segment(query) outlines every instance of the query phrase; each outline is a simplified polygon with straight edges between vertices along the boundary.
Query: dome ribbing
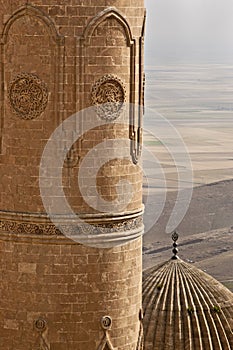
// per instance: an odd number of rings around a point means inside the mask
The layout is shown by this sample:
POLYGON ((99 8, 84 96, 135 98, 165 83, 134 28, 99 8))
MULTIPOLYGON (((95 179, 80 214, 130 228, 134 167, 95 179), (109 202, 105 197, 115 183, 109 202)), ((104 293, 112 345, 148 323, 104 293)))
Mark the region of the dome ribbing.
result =
POLYGON ((168 350, 172 349, 181 350, 229 350, 233 349, 233 335, 232 331, 233 323, 233 294, 220 283, 202 271, 191 265, 179 259, 177 260, 170 260, 159 266, 146 270, 143 276, 143 297, 144 319, 143 323, 144 327, 145 347, 146 350, 168 350))

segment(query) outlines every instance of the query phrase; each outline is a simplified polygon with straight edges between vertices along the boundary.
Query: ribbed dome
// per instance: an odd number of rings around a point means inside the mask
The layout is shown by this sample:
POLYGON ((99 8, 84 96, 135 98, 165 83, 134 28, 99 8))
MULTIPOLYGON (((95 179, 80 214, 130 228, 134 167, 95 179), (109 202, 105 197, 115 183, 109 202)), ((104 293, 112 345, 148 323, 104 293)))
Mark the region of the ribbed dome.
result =
POLYGON ((233 294, 220 283, 205 273, 193 266, 179 259, 175 260, 170 260, 159 266, 146 270, 143 276, 143 293, 144 323, 145 350, 169 350, 173 349, 180 350, 233 350, 233 294))

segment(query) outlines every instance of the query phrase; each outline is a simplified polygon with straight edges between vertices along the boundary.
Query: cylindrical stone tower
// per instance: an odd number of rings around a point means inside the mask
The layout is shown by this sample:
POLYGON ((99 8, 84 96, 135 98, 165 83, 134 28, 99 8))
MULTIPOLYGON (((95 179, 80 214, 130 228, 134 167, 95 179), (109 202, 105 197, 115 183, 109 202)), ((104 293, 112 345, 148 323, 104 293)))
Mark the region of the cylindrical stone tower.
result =
POLYGON ((0 274, 0 350, 30 350, 34 349, 53 350, 138 350, 142 348, 141 301, 141 236, 143 231, 141 194, 142 174, 139 163, 141 147, 141 122, 143 110, 144 63, 143 54, 145 15, 143 0, 34 0, 29 3, 25 0, 0 1, 0 29, 1 33, 0 70, 0 102, 1 106, 0 137, 0 274))

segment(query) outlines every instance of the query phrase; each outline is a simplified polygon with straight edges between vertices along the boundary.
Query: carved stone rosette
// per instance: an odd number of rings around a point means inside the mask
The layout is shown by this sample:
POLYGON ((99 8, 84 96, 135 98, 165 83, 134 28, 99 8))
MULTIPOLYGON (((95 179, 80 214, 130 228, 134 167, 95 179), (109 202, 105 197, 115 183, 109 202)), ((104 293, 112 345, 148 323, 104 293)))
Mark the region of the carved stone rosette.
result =
POLYGON ((48 101, 48 90, 46 85, 39 77, 34 74, 28 73, 23 73, 16 76, 15 78, 10 84, 8 91, 8 96, 11 108, 15 114, 19 117, 23 119, 34 119, 41 115, 45 109, 47 105, 48 101))
POLYGON ((123 82, 119 77, 109 74, 104 76, 95 83, 92 89, 92 102, 96 107, 96 111, 98 116, 102 119, 108 121, 112 121, 119 117, 123 107, 123 105, 126 100, 126 91, 125 86, 123 82))

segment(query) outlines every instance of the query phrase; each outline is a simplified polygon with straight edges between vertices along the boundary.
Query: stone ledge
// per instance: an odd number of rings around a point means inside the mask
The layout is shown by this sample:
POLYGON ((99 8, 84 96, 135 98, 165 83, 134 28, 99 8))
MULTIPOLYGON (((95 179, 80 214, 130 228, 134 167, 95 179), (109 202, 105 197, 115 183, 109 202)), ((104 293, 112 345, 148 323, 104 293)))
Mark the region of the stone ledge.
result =
POLYGON ((102 248, 109 248, 114 246, 121 245, 138 238, 143 234, 143 227, 142 211, 122 215, 114 216, 88 215, 84 215, 76 218, 63 215, 57 215, 52 218, 53 224, 46 214, 39 214, 35 215, 26 213, 0 212, 0 239, 6 239, 8 237, 14 240, 17 238, 17 241, 21 237, 25 239, 35 237, 39 239, 48 241, 49 237, 54 238, 58 237, 74 241, 75 243, 79 243, 90 246, 102 248))

